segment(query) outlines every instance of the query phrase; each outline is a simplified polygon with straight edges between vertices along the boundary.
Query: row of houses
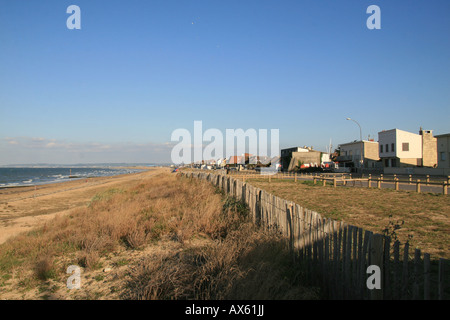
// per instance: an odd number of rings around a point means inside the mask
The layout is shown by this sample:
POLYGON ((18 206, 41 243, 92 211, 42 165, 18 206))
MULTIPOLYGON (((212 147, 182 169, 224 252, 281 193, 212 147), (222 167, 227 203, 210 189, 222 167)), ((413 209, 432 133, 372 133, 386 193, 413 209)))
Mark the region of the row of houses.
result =
POLYGON ((335 151, 331 153, 331 148, 326 152, 320 151, 308 146, 281 149, 280 157, 266 157, 258 156, 247 153, 238 156, 236 155, 225 158, 206 160, 191 164, 188 166, 205 169, 235 168, 239 170, 244 169, 253 169, 263 166, 270 166, 276 170, 295 171, 311 168, 327 169, 331 171, 344 172, 365 170, 380 171, 387 173, 410 173, 414 170, 424 173, 450 175, 450 133, 434 136, 432 130, 424 130, 420 128, 418 134, 397 129, 378 131, 378 141, 371 139, 341 143, 335 151), (422 171, 427 168, 434 169, 429 172, 422 171))
MULTIPOLYGON (((384 130, 378 133, 378 141, 371 139, 360 141, 356 141, 340 144, 334 154, 330 155, 334 168, 338 169, 347 168, 377 169, 396 168, 434 168, 445 169, 442 174, 446 174, 450 168, 450 134, 446 134, 434 136, 432 130, 423 130, 421 127, 418 134, 398 129, 384 130)), ((281 159, 284 170, 291 171, 296 169, 303 163, 312 163, 314 159, 318 160, 318 154, 322 154, 320 162, 322 166, 327 162, 323 157, 324 153, 310 149, 298 148, 290 148, 281 150, 281 159)))
POLYGON ((212 159, 204 160, 191 164, 190 166, 195 168, 208 169, 234 168, 238 170, 245 169, 254 168, 258 166, 269 166, 273 165, 276 169, 277 168, 281 169, 279 156, 274 157, 262 156, 258 156, 247 153, 239 156, 231 156, 227 158, 212 159))

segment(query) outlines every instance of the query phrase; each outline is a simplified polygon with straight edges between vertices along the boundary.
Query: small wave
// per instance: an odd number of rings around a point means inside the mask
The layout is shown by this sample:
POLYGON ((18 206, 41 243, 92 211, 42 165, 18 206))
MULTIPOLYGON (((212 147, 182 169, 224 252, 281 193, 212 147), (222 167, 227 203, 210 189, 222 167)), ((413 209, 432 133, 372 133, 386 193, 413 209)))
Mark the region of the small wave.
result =
POLYGON ((20 184, 18 183, 10 183, 5 186, 17 186, 20 184))

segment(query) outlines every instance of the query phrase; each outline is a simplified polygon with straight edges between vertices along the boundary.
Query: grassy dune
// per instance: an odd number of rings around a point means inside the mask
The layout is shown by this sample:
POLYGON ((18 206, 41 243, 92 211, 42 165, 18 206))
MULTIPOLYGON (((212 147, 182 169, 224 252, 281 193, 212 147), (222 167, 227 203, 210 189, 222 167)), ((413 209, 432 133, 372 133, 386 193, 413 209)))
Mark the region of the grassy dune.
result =
POLYGON ((118 186, 108 189, 93 196, 88 206, 74 210, 68 215, 59 216, 39 228, 10 240, 0 246, 0 299, 315 299, 319 297, 316 289, 302 287, 302 275, 299 268, 293 264, 284 242, 279 236, 256 228, 248 219, 245 205, 228 198, 206 182, 194 181, 164 173, 159 176, 137 181, 132 185, 118 186), (82 266, 81 289, 68 289, 65 284, 69 276, 66 272, 69 265, 82 266))

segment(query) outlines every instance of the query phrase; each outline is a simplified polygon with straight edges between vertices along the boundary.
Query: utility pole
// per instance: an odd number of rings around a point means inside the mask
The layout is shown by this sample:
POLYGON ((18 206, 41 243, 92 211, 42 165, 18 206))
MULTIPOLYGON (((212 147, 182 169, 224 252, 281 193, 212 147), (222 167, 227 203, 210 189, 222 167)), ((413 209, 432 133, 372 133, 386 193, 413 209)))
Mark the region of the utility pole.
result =
POLYGON ((363 147, 362 134, 362 130, 360 124, 355 120, 350 118, 346 118, 346 120, 350 120, 356 123, 358 126, 360 130, 360 144, 361 142, 360 149, 360 164, 361 172, 362 174, 363 162, 363 147))

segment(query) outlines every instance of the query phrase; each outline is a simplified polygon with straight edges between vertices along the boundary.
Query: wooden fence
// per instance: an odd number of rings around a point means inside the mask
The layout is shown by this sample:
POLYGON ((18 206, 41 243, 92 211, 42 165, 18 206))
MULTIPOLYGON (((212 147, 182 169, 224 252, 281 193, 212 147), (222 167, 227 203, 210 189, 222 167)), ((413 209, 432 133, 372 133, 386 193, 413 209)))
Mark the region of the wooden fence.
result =
POLYGON ((412 175, 400 177, 394 174, 391 178, 381 175, 377 177, 368 174, 367 177, 357 178, 353 178, 351 174, 346 175, 342 174, 338 175, 332 174, 328 174, 324 175, 315 173, 311 174, 283 173, 279 173, 271 175, 260 175, 256 173, 243 172, 231 174, 232 176, 242 178, 244 181, 249 178, 259 177, 265 177, 269 182, 273 179, 290 179, 296 182, 298 179, 305 180, 312 180, 315 185, 319 180, 324 187, 328 181, 335 187, 339 186, 360 186, 367 185, 368 188, 376 188, 381 189, 383 184, 383 188, 390 188, 385 185, 387 184, 391 184, 393 189, 398 190, 406 190, 411 191, 410 188, 405 188, 405 186, 415 185, 414 190, 418 193, 424 192, 441 193, 447 196, 450 183, 450 176, 446 177, 444 181, 442 178, 438 181, 432 181, 428 175, 422 180, 417 178, 413 181, 412 175), (428 188, 427 190, 423 190, 422 186, 428 188), (434 187, 431 191, 429 187, 434 187))
POLYGON ((254 223, 281 232, 286 238, 294 258, 302 265, 309 284, 320 286, 328 299, 382 299, 409 300, 413 299, 438 300, 449 299, 449 292, 446 291, 448 279, 443 276, 449 271, 448 260, 442 259, 432 260, 429 254, 423 253, 418 249, 411 250, 408 243, 401 245, 398 241, 392 242, 389 237, 371 232, 345 223, 321 217, 321 215, 292 202, 282 199, 231 176, 227 175, 199 172, 181 172, 184 176, 208 181, 229 195, 245 202, 248 206, 254 223), (381 289, 368 289, 367 281, 372 282, 372 271, 368 272, 368 267, 374 265, 379 267, 381 289))

